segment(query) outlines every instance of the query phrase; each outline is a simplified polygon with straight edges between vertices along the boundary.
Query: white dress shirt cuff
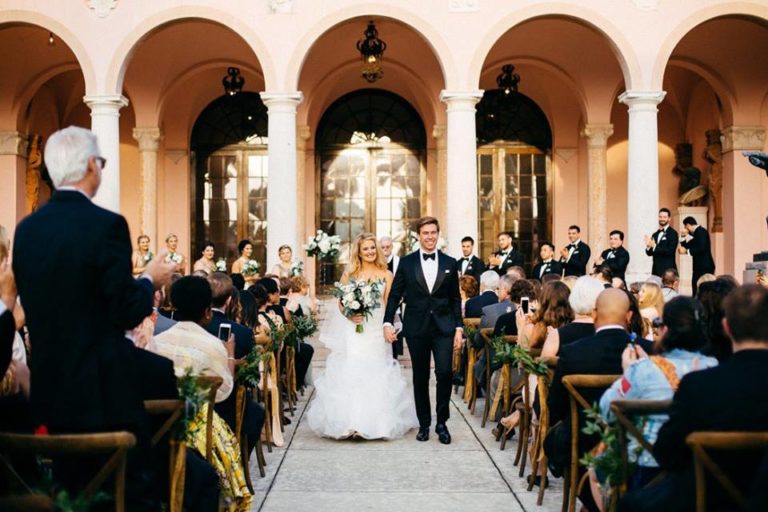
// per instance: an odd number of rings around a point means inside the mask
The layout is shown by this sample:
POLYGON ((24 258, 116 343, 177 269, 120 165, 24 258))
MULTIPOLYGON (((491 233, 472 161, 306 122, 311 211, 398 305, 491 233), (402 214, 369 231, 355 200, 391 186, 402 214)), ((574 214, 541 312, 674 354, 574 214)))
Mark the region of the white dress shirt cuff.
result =
POLYGON ((0 315, 4 314, 8 309, 4 302, 0 298, 0 315))
POLYGON ((139 276, 139 279, 147 279, 150 283, 150 284, 154 286, 154 284, 153 280, 151 276, 145 273, 144 273, 139 276))

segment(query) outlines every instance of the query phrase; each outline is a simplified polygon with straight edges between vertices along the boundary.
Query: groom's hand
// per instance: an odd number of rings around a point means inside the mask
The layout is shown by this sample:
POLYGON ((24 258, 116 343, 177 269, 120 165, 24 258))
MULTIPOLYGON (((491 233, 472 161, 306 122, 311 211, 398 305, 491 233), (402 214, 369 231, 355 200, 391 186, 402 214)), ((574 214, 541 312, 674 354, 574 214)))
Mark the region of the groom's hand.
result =
POLYGON ((385 325, 383 329, 384 335, 385 340, 389 343, 394 343, 397 339, 397 335, 393 327, 389 325, 385 325))
POLYGON ((463 342, 463 331, 459 329, 457 329, 454 336, 453 347, 454 351, 459 350, 462 348, 463 342))

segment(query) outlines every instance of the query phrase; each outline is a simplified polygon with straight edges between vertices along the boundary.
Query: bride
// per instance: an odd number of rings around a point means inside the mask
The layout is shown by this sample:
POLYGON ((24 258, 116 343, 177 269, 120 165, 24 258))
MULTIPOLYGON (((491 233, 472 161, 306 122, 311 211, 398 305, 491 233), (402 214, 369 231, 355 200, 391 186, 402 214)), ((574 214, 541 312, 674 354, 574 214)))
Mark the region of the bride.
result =
POLYGON ((384 310, 392 281, 392 275, 388 270, 383 254, 374 235, 369 233, 362 233, 356 237, 351 250, 350 265, 340 281, 346 282, 351 278, 357 280, 382 281, 385 285, 381 306, 373 311, 372 315, 367 321, 363 316, 343 317, 336 303, 326 309, 328 316, 321 330, 320 339, 331 351, 327 359, 325 373, 315 380, 316 395, 307 412, 308 426, 318 435, 338 439, 353 437, 368 439, 393 439, 401 437, 412 428, 418 426, 412 394, 408 388, 397 361, 393 359, 391 347, 385 340, 382 333, 384 310), (363 333, 356 333, 356 323, 365 325, 363 333))

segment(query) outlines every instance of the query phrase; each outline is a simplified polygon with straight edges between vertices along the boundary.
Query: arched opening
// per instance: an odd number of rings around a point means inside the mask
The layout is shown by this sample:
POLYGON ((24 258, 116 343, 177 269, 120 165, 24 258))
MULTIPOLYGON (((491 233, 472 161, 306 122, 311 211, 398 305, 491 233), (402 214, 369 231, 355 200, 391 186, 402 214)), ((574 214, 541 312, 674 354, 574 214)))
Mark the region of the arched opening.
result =
POLYGON ((237 246, 240 239, 249 239, 254 245, 254 258, 266 267, 267 194, 268 162, 267 155, 268 129, 267 110, 258 93, 242 92, 233 96, 223 95, 209 104, 197 118, 192 131, 190 146, 194 156, 191 188, 193 200, 191 225, 192 253, 195 260, 205 240, 215 242, 217 258, 224 257, 229 264, 238 257, 237 246))
POLYGON ((391 236, 395 243, 395 250, 401 253, 409 250, 412 244, 411 224, 424 212, 426 148, 426 132, 420 116, 406 100, 394 93, 377 89, 362 89, 344 95, 331 104, 320 120, 315 141, 320 195, 317 224, 320 229, 342 237, 342 253, 336 262, 322 262, 320 284, 329 284, 339 277, 349 260, 350 242, 361 232, 372 232, 379 236, 391 236))

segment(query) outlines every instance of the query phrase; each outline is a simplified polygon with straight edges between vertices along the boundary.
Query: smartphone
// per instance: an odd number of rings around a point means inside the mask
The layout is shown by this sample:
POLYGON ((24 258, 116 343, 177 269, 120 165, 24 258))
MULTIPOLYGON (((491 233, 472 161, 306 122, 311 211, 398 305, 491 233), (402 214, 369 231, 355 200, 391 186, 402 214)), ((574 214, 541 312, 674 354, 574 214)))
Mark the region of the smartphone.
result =
POLYGON ((521 297, 521 307, 524 314, 528 314, 529 312, 529 298, 527 297, 521 297))
POLYGON ((218 336, 219 339, 225 342, 229 339, 231 332, 231 323, 223 323, 219 325, 218 336))

